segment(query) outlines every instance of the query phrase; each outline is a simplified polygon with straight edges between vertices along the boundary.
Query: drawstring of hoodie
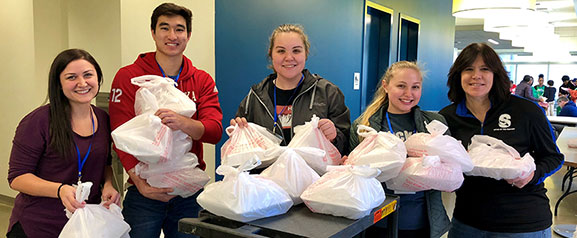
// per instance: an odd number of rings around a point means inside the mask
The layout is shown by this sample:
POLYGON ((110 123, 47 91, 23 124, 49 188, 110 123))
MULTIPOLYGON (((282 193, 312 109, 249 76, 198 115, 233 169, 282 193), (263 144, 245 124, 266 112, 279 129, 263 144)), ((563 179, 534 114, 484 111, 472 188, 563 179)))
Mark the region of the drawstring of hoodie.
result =
POLYGON ((318 83, 318 79, 314 84, 315 84, 313 88, 312 98, 310 103, 309 106, 309 110, 312 110, 313 104, 315 99, 316 89, 317 88, 316 85, 318 83))

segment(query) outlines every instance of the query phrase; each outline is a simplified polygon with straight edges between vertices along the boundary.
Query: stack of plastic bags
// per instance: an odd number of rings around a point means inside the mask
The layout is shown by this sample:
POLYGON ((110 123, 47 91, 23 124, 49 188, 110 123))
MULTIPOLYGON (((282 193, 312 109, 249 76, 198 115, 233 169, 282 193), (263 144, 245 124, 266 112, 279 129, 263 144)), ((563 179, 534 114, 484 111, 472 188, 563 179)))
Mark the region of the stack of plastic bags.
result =
POLYGON ((405 144, 409 157, 400 172, 398 176, 390 180, 386 181, 387 188, 397 191, 410 192, 417 192, 431 189, 450 192, 455 190, 461 186, 464 180, 462 173, 473 169, 473 164, 467 152, 460 142, 450 136, 442 135, 447 131, 448 127, 437 120, 434 120, 425 126, 430 133, 416 133, 406 139, 405 144))
POLYGON ((293 203, 289 194, 273 181, 261 177, 257 175, 250 175, 247 171, 256 167, 260 164, 259 160, 253 157, 237 168, 226 165, 219 166, 216 171, 219 174, 224 176, 224 180, 210 184, 205 187, 204 191, 199 194, 197 201, 203 208, 217 215, 238 221, 245 222, 286 213, 292 207, 293 203))
POLYGON ((473 170, 473 164, 466 150, 459 141, 452 137, 443 134, 447 131, 448 127, 442 123, 436 120, 434 120, 425 126, 430 133, 416 133, 406 139, 405 144, 409 156, 411 157, 432 156, 430 155, 439 156, 442 162, 447 163, 459 164, 461 167, 463 172, 467 172, 473 170))
POLYGON ((299 148, 294 148, 282 147, 284 151, 272 165, 260 173, 260 176, 272 180, 288 193, 293 201, 294 205, 302 203, 302 201, 300 197, 304 190, 317 180, 321 177, 306 163, 304 157, 308 160, 316 160, 321 159, 325 156, 325 152, 316 148, 309 148, 305 147, 299 148))
POLYGON ((325 157, 319 160, 318 159, 312 160, 307 160, 308 165, 321 175, 326 173, 326 167, 330 165, 338 165, 341 163, 342 157, 338 150, 323 134, 318 127, 318 125, 320 118, 315 115, 314 114, 310 121, 302 125, 294 127, 294 135, 287 147, 295 148, 304 147, 311 147, 320 149, 326 151, 325 157))
POLYGON ((467 175, 489 177, 497 180, 506 179, 525 178, 531 174, 536 168, 534 160, 528 152, 522 158, 520 155, 515 149, 498 139, 484 135, 476 135, 471 138, 471 143, 469 147, 469 154, 475 166, 475 168, 471 171, 466 173, 467 175))
POLYGON ((407 154, 405 146, 402 140, 390 133, 386 132, 378 132, 369 126, 359 125, 357 131, 358 135, 364 138, 362 142, 350 153, 347 159, 342 163, 346 165, 368 165, 372 168, 378 168, 381 172, 377 178, 378 181, 383 182, 395 177, 398 175, 405 162, 407 154))
POLYGON ((385 194, 381 184, 375 177, 381 172, 377 169, 366 166, 354 166, 347 165, 343 166, 330 166, 326 169, 329 171, 304 191, 301 198, 309 209, 313 212, 346 217, 350 219, 358 219, 370 214, 371 210, 380 205, 385 199, 385 194))
POLYGON ((179 195, 183 197, 191 196, 204 186, 210 179, 205 172, 197 168, 198 158, 193 154, 189 152, 192 146, 192 139, 185 133, 179 130, 173 130, 162 123, 160 118, 153 114, 160 108, 169 109, 183 116, 190 117, 196 112, 196 104, 182 92, 174 87, 175 83, 172 79, 151 75, 146 75, 130 79, 132 83, 140 87, 136 93, 134 107, 136 116, 117 128, 111 133, 115 146, 119 149, 136 157, 140 162, 136 169, 136 174, 146 179, 151 186, 166 188, 174 188, 172 195, 179 195))
POLYGON ((229 126, 226 131, 230 138, 224 143, 221 149, 222 164, 236 167, 240 165, 254 157, 261 161, 261 167, 266 167, 273 163, 280 152, 280 144, 282 140, 266 130, 266 128, 253 123, 248 123, 248 127, 240 128, 238 125, 234 126, 229 126))
MULTIPOLYGON (((67 216, 69 220, 65 225, 58 238, 75 238, 79 237, 90 238, 102 237, 119 238, 129 238, 130 227, 124 220, 120 208, 114 203, 110 205, 110 210, 101 205, 95 204, 87 204, 82 208, 77 209, 72 215, 67 209, 67 216)), ((91 182, 80 183, 77 188, 76 193, 76 199, 78 202, 82 202, 88 198, 92 184, 91 182)))
POLYGON ((463 174, 460 165, 449 163, 443 163, 438 156, 425 156, 423 157, 411 157, 407 158, 400 174, 396 177, 386 182, 387 188, 396 191, 412 192, 423 191, 432 189, 442 191, 450 192, 455 190, 461 186, 464 180, 463 174))

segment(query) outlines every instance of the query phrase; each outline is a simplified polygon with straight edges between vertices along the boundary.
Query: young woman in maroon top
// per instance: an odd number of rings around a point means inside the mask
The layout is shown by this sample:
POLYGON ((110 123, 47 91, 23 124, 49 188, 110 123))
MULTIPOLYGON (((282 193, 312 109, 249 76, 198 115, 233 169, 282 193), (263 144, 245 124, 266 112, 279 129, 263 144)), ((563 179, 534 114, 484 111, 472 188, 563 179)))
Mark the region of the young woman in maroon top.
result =
POLYGON ((91 105, 91 100, 97 95, 102 79, 102 72, 99 65, 88 52, 78 49, 70 49, 62 52, 53 60, 49 75, 49 93, 50 104, 37 108, 22 119, 16 131, 10 158, 8 180, 11 188, 20 192, 16 198, 10 221, 7 237, 57 237, 68 220, 65 214, 65 209, 72 212, 88 203, 100 203, 103 199, 105 207, 119 202, 119 195, 112 185, 113 174, 110 165, 110 130, 107 112, 91 105), (93 182, 89 198, 86 202, 77 202, 75 195, 76 189, 71 185, 80 182, 93 182))

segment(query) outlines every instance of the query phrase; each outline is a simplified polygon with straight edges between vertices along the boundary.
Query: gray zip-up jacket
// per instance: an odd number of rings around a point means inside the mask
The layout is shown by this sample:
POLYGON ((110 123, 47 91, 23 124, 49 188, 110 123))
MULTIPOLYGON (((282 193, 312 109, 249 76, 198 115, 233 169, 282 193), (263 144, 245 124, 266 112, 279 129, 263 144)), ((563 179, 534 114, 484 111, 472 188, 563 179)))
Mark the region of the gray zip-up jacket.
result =
MULTIPOLYGON (((426 190, 425 195, 430 231, 430 238, 436 238, 440 237, 450 229, 450 221, 448 217, 444 206, 442 202, 441 192, 436 190, 426 190)), ((414 118, 417 132, 428 132, 424 124, 435 120, 439 121, 446 125, 448 124, 442 115, 436 113, 425 111, 421 111, 419 107, 415 106, 411 110, 414 114, 414 118)), ((390 128, 382 128, 383 114, 386 109, 387 111, 388 103, 387 102, 369 118, 370 127, 378 131, 390 131, 390 128)), ((358 118, 353 123, 351 130, 350 149, 353 150, 360 142, 359 138, 356 132, 360 122, 358 118)))
MULTIPOLYGON (((304 78, 301 86, 294 99, 292 106, 292 129, 296 126, 301 125, 310 120, 314 114, 320 118, 326 118, 332 121, 336 127, 337 135, 333 143, 342 155, 348 154, 350 123, 350 112, 344 101, 344 95, 338 87, 329 81, 315 74, 311 74, 307 69, 303 70, 304 78)), ((252 86, 248 94, 242 101, 236 113, 236 117, 245 117, 248 122, 252 122, 273 131, 274 123, 273 115, 274 111, 273 101, 268 92, 269 88, 273 86, 273 80, 276 79, 276 74, 271 74, 258 84, 252 86)), ((287 145, 290 141, 286 141, 282 134, 282 128, 278 125, 274 131, 283 139, 283 145, 287 145)), ((291 139, 294 132, 291 128, 291 139)))

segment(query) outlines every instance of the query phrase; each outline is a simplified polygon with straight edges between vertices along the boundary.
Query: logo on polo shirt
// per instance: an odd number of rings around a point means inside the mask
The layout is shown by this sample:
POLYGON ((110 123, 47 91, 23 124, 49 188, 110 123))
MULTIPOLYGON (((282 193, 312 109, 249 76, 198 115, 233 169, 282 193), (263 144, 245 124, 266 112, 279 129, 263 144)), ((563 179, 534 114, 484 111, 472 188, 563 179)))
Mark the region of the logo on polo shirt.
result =
POLYGON ((495 128, 492 130, 497 131, 514 131, 515 129, 516 128, 511 128, 512 123, 511 120, 511 116, 508 114, 502 114, 499 116, 498 123, 499 128, 495 128))
POLYGON ((507 128, 511 126, 511 116, 508 114, 501 114, 499 118, 499 124, 498 122, 499 127, 503 128, 507 128))

